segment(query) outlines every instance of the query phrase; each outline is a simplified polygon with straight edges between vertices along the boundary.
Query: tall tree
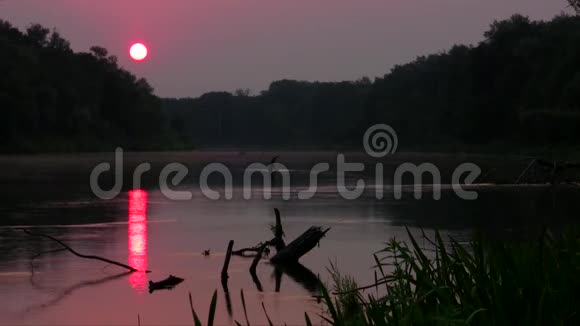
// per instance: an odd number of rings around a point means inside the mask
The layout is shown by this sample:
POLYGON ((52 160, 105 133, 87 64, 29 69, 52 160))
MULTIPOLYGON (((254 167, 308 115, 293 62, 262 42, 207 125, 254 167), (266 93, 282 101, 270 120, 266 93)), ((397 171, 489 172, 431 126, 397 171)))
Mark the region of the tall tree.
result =
POLYGON ((568 0, 568 1, 570 5, 575 11, 579 16, 580 14, 580 0, 568 0))

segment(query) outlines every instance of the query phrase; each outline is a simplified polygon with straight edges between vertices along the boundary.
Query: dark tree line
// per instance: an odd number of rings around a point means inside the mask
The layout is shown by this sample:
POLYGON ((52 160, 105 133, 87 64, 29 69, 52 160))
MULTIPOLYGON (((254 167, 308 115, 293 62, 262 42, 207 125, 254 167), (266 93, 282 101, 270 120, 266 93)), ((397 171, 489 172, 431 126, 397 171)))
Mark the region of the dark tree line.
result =
POLYGON ((94 46, 89 53, 76 53, 71 50, 69 42, 61 37, 57 31, 47 29, 39 25, 32 25, 23 32, 0 20, 0 114, 2 121, 0 132, 0 152, 40 151, 79 151, 110 150, 117 146, 133 149, 161 148, 171 140, 171 132, 166 128, 160 102, 145 79, 140 79, 118 66, 116 57, 109 56, 106 49, 94 46))
POLYGON ((248 96, 246 91, 233 94, 222 92, 207 93, 198 98, 190 99, 163 99, 164 109, 171 117, 172 127, 194 143, 203 146, 267 146, 271 147, 316 146, 348 143, 355 134, 364 117, 361 109, 371 87, 371 82, 365 79, 355 82, 325 83, 315 83, 287 80, 273 82, 268 89, 258 96, 248 96))
POLYGON ((248 96, 247 92, 225 93, 210 93, 194 99, 167 99, 163 101, 165 111, 171 114, 172 126, 199 146, 326 146, 359 146, 365 129, 376 123, 388 123, 398 132, 401 143, 409 148, 427 148, 433 145, 452 148, 466 148, 473 145, 516 146, 576 145, 580 136, 580 17, 560 16, 550 21, 531 21, 525 17, 516 15, 507 20, 494 22, 479 44, 472 46, 457 45, 442 53, 419 57, 411 63, 396 66, 383 77, 372 82, 366 78, 355 82, 324 83, 283 80, 272 83, 269 89, 256 96, 248 96))
POLYGON ((369 126, 379 123, 389 124, 398 132, 401 146, 408 149, 442 147, 465 149, 473 146, 510 147, 577 145, 580 135, 580 17, 559 16, 550 21, 531 21, 525 17, 516 15, 507 20, 494 22, 480 43, 471 46, 457 45, 445 52, 419 57, 411 63, 396 66, 381 78, 339 82, 312 82, 285 80, 273 82, 267 90, 255 96, 246 90, 207 93, 197 98, 159 99, 144 79, 139 79, 117 65, 117 60, 102 47, 93 47, 89 53, 75 53, 60 35, 39 25, 32 25, 23 33, 6 22, 0 21, 0 114, 3 123, 0 132, 0 151, 80 151, 109 150, 119 145, 132 150, 217 147, 360 147, 362 135, 369 126))
POLYGON ((576 14, 580 15, 580 0, 567 0, 569 4, 573 9, 576 13, 576 14))

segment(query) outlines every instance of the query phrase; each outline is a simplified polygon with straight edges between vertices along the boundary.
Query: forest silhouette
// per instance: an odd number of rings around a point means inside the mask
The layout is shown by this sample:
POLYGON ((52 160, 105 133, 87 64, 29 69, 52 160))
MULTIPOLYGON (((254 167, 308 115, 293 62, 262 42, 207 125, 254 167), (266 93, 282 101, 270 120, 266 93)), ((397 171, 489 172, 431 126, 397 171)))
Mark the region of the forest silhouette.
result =
POLYGON ((211 92, 196 98, 158 98, 146 80, 138 78, 118 65, 116 57, 110 56, 105 48, 93 47, 89 53, 75 53, 59 34, 39 25, 32 25, 23 33, 4 21, 0 21, 0 105, 3 126, 0 130, 0 152, 102 151, 121 146, 127 150, 159 150, 228 147, 269 148, 358 148, 366 128, 378 123, 387 123, 397 131, 402 149, 437 149, 460 150, 486 146, 504 150, 542 146, 571 146, 577 144, 580 131, 580 16, 560 15, 549 21, 533 21, 521 15, 515 15, 506 20, 493 22, 480 43, 473 45, 457 45, 444 52, 419 57, 412 62, 394 67, 381 78, 338 82, 276 81, 258 95, 242 89, 233 92, 211 92))

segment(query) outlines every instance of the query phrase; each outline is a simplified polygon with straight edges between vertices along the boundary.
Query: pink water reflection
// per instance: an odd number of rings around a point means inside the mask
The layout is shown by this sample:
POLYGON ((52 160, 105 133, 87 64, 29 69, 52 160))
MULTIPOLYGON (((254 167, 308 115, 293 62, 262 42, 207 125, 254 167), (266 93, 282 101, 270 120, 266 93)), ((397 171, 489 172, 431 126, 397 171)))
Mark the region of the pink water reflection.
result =
MULTIPOLYGON (((148 199, 147 192, 143 190, 129 190, 128 243, 128 264, 139 270, 143 271, 147 270, 147 201, 148 199)), ((130 275, 129 281, 133 287, 139 292, 145 292, 147 289, 147 275, 143 272, 137 272, 130 275)))

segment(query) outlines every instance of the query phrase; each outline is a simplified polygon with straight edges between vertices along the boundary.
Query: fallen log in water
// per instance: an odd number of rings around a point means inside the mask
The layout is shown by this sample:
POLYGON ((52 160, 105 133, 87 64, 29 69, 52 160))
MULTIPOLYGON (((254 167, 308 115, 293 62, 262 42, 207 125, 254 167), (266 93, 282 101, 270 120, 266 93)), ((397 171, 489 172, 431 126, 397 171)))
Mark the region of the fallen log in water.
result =
POLYGON ((285 264, 296 263, 304 255, 314 248, 330 229, 322 230, 322 227, 311 227, 297 238, 283 248, 274 256, 269 260, 275 264, 283 263, 285 264))
POLYGON ((33 233, 26 229, 18 229, 31 236, 43 237, 51 240, 57 243, 70 252, 75 255, 81 258, 97 260, 104 262, 124 268, 132 272, 144 272, 148 273, 151 272, 147 270, 141 271, 131 266, 115 261, 105 258, 99 256, 91 255, 86 255, 79 253, 60 240, 53 237, 49 235, 38 233, 33 233))
POLYGON ((276 219, 276 224, 271 228, 275 238, 268 241, 260 243, 253 247, 232 251, 233 255, 247 256, 249 252, 255 253, 255 258, 252 265, 251 271, 255 271, 257 263, 267 251, 270 246, 275 247, 277 251, 276 255, 270 259, 271 264, 282 263, 286 264, 297 263, 300 257, 301 257, 314 248, 330 229, 323 230, 321 227, 311 227, 305 232, 289 244, 287 246, 283 240, 284 234, 281 220, 280 211, 276 208, 274 208, 276 219))
MULTIPOLYGON (((256 286, 258 291, 262 292, 262 286, 257 275, 257 267, 263 256, 268 254, 270 247, 275 247, 277 252, 275 256, 269 260, 275 266, 274 273, 276 284, 276 293, 280 290, 281 279, 283 273, 287 273, 291 278, 300 283, 310 292, 316 292, 320 283, 316 275, 303 266, 298 263, 299 259, 315 247, 330 229, 328 228, 324 230, 320 227, 313 226, 293 241, 286 245, 283 239, 284 233, 279 210, 275 207, 276 224, 270 227, 275 237, 268 241, 259 243, 253 247, 232 251, 231 254, 249 257, 248 253, 253 253, 254 258, 250 267, 249 271, 256 286)), ((230 260, 226 256, 226 261, 230 260)), ((222 276, 222 284, 224 279, 222 276)))

